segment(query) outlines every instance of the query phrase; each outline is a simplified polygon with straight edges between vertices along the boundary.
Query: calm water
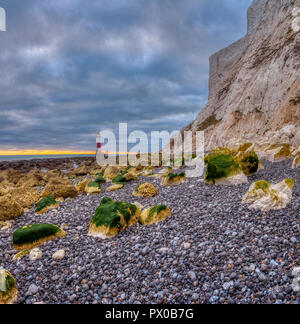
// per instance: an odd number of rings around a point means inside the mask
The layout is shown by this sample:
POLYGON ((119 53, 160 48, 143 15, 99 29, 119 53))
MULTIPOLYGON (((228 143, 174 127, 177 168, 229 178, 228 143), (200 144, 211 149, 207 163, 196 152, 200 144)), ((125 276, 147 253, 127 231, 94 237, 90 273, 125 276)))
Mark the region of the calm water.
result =
POLYGON ((93 157, 96 155, 25 155, 22 156, 18 155, 14 156, 14 155, 12 156, 0 156, 0 162, 5 161, 17 161, 24 160, 43 159, 48 159, 63 158, 82 157, 93 157))

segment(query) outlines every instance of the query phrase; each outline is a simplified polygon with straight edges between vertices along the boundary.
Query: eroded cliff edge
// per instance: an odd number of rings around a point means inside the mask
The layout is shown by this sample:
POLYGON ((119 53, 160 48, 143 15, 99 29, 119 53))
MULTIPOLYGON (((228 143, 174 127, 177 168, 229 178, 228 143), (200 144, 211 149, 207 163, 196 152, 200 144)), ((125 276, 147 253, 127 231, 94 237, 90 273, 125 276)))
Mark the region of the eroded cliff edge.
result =
POLYGON ((299 13, 296 8, 300 7, 300 0, 254 0, 252 5, 248 10, 248 29, 245 37, 211 56, 210 61, 209 99, 207 104, 200 112, 194 122, 182 130, 205 131, 205 140, 207 149, 217 146, 231 146, 238 142, 246 142, 289 143, 295 147, 299 147, 300 142, 300 33, 293 27, 293 22, 299 13))

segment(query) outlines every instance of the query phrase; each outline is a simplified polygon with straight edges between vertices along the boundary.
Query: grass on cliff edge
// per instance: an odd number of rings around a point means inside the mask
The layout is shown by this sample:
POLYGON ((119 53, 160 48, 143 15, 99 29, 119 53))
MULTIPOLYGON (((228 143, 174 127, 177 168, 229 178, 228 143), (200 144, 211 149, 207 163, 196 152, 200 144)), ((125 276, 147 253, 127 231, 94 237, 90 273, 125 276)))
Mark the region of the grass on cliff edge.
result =
POLYGON ((17 229, 13 234, 13 244, 16 245, 21 245, 30 244, 39 240, 45 238, 55 235, 59 232, 61 231, 59 227, 51 224, 35 224, 17 229))
POLYGON ((108 197, 104 197, 101 201, 100 206, 96 210, 95 214, 93 217, 91 222, 97 226, 97 227, 104 226, 111 228, 121 228, 125 225, 122 224, 122 220, 120 214, 124 217, 126 224, 128 224, 132 216, 136 213, 137 207, 129 203, 117 201, 114 201, 108 197))
POLYGON ((50 206, 55 205, 57 204, 56 200, 51 196, 47 196, 47 197, 42 198, 40 201, 36 203, 36 212, 39 212, 45 208, 50 206))

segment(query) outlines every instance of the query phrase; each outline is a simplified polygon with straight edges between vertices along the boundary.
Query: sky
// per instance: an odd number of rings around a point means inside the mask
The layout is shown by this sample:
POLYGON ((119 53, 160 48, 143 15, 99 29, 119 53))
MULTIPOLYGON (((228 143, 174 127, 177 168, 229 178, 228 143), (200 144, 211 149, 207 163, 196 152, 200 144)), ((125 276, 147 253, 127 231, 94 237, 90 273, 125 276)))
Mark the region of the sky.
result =
POLYGON ((148 135, 152 131, 170 131, 178 130, 193 121, 206 102, 208 94, 209 56, 245 35, 247 22, 246 12, 252 0, 32 0, 0 0, 0 6, 6 10, 7 32, 0 32, 0 151, 13 150, 94 150, 97 132, 108 129, 116 132, 119 122, 128 123, 129 130, 144 130, 148 135))

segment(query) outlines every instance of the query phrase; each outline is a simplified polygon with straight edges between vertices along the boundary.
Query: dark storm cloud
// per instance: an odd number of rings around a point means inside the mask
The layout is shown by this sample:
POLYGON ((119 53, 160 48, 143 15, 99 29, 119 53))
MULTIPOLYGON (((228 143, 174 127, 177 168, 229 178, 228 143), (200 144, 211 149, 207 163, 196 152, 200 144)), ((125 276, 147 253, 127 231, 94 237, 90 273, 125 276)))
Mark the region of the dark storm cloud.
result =
POLYGON ((0 2, 7 12, 7 32, 0 34, 0 149, 11 148, 56 148, 93 149, 97 131, 108 128, 114 130, 119 122, 128 122, 131 129, 175 131, 192 121, 207 99, 208 65, 209 55, 241 37, 246 31, 246 10, 252 0, 83 0, 54 0, 50 1, 36 0, 8 0, 0 2))

